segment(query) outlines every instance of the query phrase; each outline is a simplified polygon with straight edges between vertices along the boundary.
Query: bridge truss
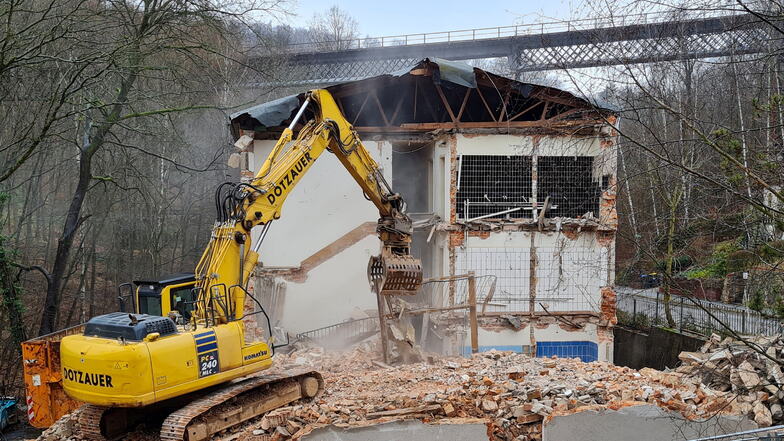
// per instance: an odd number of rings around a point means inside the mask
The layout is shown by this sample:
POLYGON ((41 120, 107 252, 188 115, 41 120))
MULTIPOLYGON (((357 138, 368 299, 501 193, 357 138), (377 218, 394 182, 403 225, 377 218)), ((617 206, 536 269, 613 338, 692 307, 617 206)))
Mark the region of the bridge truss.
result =
POLYGON ((492 28, 352 40, 339 43, 340 50, 323 49, 317 44, 292 45, 286 53, 275 57, 259 57, 255 61, 261 65, 277 65, 285 75, 274 75, 261 81, 260 85, 292 86, 341 83, 396 72, 426 57, 437 57, 452 60, 506 58, 512 71, 519 72, 593 67, 705 58, 762 53, 779 44, 766 25, 750 14, 733 15, 648 22, 649 16, 630 24, 616 22, 588 21, 492 28))

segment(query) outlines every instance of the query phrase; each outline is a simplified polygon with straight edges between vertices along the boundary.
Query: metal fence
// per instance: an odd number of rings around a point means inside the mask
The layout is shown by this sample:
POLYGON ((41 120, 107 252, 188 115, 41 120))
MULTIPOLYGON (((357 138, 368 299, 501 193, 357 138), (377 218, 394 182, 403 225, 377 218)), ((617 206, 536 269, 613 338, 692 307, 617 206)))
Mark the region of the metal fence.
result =
POLYGON ((297 340, 312 340, 327 348, 340 347, 346 346, 361 340, 379 331, 379 322, 378 317, 367 317, 362 319, 351 320, 297 334, 297 340))
MULTIPOLYGON (((435 308, 443 308, 468 304, 469 282, 472 276, 465 274, 459 275, 425 280, 419 292, 415 296, 404 298, 406 302, 416 307, 435 308)), ((480 311, 484 311, 481 304, 493 301, 497 281, 497 277, 493 275, 473 275, 477 303, 479 304, 480 311)))
MULTIPOLYGON (((707 335, 713 332, 725 333, 730 330, 743 335, 780 335, 784 329, 780 319, 763 315, 742 305, 734 305, 673 295, 670 301, 670 311, 675 324, 679 330, 685 330, 707 335)), ((617 307, 619 323, 639 327, 647 327, 655 325, 667 325, 663 294, 655 290, 628 292, 619 291, 617 297, 617 307)))
POLYGON ((508 247, 502 248, 480 247, 466 247, 457 252, 455 265, 458 272, 476 271, 477 275, 493 275, 497 277, 495 292, 485 311, 511 313, 528 312, 533 307, 534 311, 597 311, 601 298, 601 287, 608 284, 609 255, 605 247, 592 248, 581 246, 566 238, 562 238, 555 247, 535 247, 533 257, 531 247, 508 247), (535 296, 532 300, 531 273, 535 274, 534 287, 535 296))
MULTIPOLYGON (((419 318, 414 320, 417 331, 417 343, 427 347, 428 334, 425 330, 432 321, 431 314, 445 312, 450 315, 454 331, 468 332, 468 314, 469 292, 473 288, 477 304, 477 310, 481 314, 492 300, 495 291, 496 277, 488 275, 482 276, 472 276, 467 274, 450 277, 426 280, 419 291, 415 296, 400 297, 407 305, 407 312, 419 318)), ((309 340, 329 349, 343 348, 379 332, 379 319, 376 316, 347 321, 297 334, 297 340, 309 340)))

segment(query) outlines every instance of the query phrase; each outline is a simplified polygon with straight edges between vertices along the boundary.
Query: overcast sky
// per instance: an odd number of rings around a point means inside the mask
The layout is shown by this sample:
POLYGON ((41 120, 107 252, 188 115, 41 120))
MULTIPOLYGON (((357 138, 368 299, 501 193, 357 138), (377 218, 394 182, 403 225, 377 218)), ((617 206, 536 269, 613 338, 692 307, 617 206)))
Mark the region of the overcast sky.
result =
POLYGON ((388 0, 384 1, 352 0, 294 0, 292 12, 298 15, 289 20, 292 25, 306 26, 310 21, 314 13, 323 11, 336 4, 358 20, 361 36, 381 36, 491 27, 546 21, 547 17, 559 19, 568 19, 572 6, 578 0, 525 0, 521 1, 499 0, 388 0))

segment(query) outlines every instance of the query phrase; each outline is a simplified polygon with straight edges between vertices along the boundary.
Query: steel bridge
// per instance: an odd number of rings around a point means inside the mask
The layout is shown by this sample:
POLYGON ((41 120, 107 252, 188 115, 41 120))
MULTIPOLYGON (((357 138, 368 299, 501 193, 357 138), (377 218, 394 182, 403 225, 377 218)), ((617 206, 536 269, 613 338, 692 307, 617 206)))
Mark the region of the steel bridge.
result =
POLYGON ((506 58, 512 72, 538 71, 645 63, 762 53, 770 49, 780 36, 773 37, 768 27, 751 14, 742 14, 674 19, 661 14, 644 14, 610 19, 596 19, 476 29, 349 40, 325 43, 291 44, 283 54, 273 57, 262 56, 255 60, 258 65, 283 67, 272 71, 285 72, 285 75, 274 75, 260 82, 264 85, 289 86, 327 84, 357 80, 400 70, 426 57, 436 57, 454 60, 506 58))

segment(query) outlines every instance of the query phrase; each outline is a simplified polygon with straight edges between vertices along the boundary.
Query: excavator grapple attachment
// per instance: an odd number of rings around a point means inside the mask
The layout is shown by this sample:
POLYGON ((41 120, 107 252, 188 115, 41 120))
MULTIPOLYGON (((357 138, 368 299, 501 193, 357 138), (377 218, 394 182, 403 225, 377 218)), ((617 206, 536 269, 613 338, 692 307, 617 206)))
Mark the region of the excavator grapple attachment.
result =
POLYGON ((387 252, 382 252, 381 256, 372 256, 368 266, 368 276, 372 289, 377 289, 379 294, 386 295, 416 295, 422 284, 423 274, 420 260, 408 255, 398 255, 387 252))

